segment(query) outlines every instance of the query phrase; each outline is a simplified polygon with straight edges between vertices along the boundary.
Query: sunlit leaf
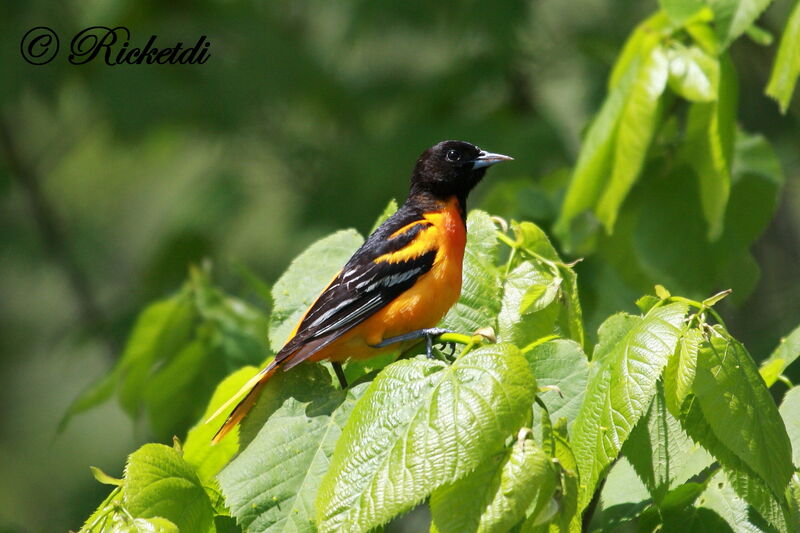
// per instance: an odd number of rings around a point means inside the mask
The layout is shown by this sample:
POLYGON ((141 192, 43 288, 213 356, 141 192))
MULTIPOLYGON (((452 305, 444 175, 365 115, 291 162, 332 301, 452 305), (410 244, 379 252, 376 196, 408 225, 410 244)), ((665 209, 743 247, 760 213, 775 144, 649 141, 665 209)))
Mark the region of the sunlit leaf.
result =
POLYGON ((693 328, 685 332, 679 341, 675 354, 671 356, 664 372, 664 384, 666 404, 672 414, 677 416, 684 401, 691 391, 695 375, 699 346, 702 340, 702 333, 698 330, 693 328))
POLYGON ((645 413, 656 391, 656 382, 674 350, 680 335, 680 326, 687 309, 684 304, 672 304, 655 308, 643 317, 623 322, 627 327, 623 328, 619 318, 613 332, 604 339, 601 331, 601 340, 592 358, 596 368, 588 383, 586 395, 572 429, 572 442, 580 473, 581 484, 579 507, 584 508, 589 501, 598 480, 610 463, 615 459, 633 427, 645 413))
MULTIPOLYGON (((217 387, 203 415, 195 426, 191 428, 183 445, 183 458, 195 467, 198 475, 204 483, 209 483, 219 471, 235 454, 238 450, 238 438, 230 436, 216 444, 212 445, 211 440, 221 424, 225 420, 222 416, 207 422, 207 418, 211 415, 234 394, 259 370, 255 367, 249 366, 235 372, 223 380, 217 387)), ((238 435, 238 428, 232 431, 238 435)))
POLYGON ((800 72, 800 2, 794 8, 786 24, 766 90, 766 94, 778 101, 782 113, 786 113, 800 72))
POLYGON ((782 401, 779 411, 784 422, 792 447, 792 456, 793 462, 796 467, 800 468, 800 387, 794 387, 787 392, 782 401))
POLYGON ((782 420, 765 384, 759 374, 752 359, 741 344, 724 333, 715 330, 708 340, 701 345, 693 388, 700 408, 707 414, 706 419, 716 436, 738 457, 763 479, 775 494, 782 494, 792 473, 791 446, 782 420))
POLYGON ((639 175, 660 118, 660 104, 669 74, 669 63, 665 49, 659 45, 642 58, 642 62, 620 115, 615 137, 610 178, 597 204, 596 213, 608 232, 612 232, 619 209, 639 175))
POLYGON ((683 146, 686 161, 694 170, 698 179, 703 212, 708 224, 708 236, 711 241, 718 238, 722 232, 725 214, 731 187, 731 171, 736 130, 736 109, 738 97, 737 79, 730 57, 726 55, 721 58, 718 89, 714 102, 693 104, 688 115, 686 130, 686 140, 683 146))
POLYGON ((466 475, 491 456, 502 450, 506 437, 516 432, 523 422, 529 419, 535 386, 528 364, 515 347, 507 345, 494 345, 478 349, 460 358, 451 367, 439 362, 421 359, 398 361, 382 371, 355 407, 343 430, 316 501, 318 522, 321 531, 366 531, 411 508, 434 490, 466 475))
POLYGON ((683 471, 685 462, 689 459, 694 444, 681 428, 680 422, 671 415, 667 408, 662 386, 657 392, 645 416, 641 418, 630 434, 622 449, 655 501, 660 503, 665 497, 679 474, 683 471))
POLYGON ((247 531, 292 532, 315 532, 314 519, 314 502, 320 482, 327 469, 336 442, 355 402, 368 386, 362 383, 346 392, 335 389, 324 366, 299 366, 290 373, 276 375, 262 394, 263 398, 248 418, 246 431, 255 430, 256 434, 239 455, 228 464, 218 477, 226 502, 240 525, 247 531))
POLYGON ((722 48, 726 47, 749 28, 756 20, 766 7, 770 4, 770 0, 707 0, 714 13, 715 28, 722 48))
POLYGON ((781 339, 779 344, 768 358, 763 361, 759 372, 769 388, 776 382, 778 377, 800 356, 800 327, 797 327, 785 337, 781 339))
POLYGON ((503 453, 484 461, 474 472, 454 483, 434 491, 429 502, 434 523, 440 533, 494 532, 501 533, 507 531, 524 517, 529 506, 534 505, 534 514, 548 503, 555 489, 556 472, 550 457, 539 448, 529 436, 519 440, 503 453))
POLYGON ((161 517, 171 521, 182 531, 191 531, 201 533, 214 531, 213 520, 213 508, 204 488, 194 469, 173 448, 158 444, 146 444, 129 456, 125 471, 125 482, 123 486, 123 504, 134 518, 148 518, 161 517))
POLYGON ((588 361, 580 346, 576 342, 569 340, 559 339, 540 344, 524 354, 539 385, 544 390, 539 393, 539 397, 546 405, 551 417, 554 421, 564 417, 570 426, 579 412, 583 399, 589 372, 589 366, 588 361))
POLYGON ((720 72, 719 61, 698 47, 693 46, 687 48, 683 47, 668 50, 669 68, 669 74, 668 83, 671 90, 682 97, 692 102, 709 102, 717 99, 720 72))

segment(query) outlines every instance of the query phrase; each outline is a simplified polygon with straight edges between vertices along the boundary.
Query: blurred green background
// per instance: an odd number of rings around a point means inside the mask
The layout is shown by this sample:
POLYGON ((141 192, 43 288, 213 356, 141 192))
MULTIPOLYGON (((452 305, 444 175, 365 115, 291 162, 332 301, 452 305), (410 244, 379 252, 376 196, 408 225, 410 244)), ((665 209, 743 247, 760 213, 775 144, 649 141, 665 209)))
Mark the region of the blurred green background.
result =
MULTIPOLYGON (((403 198, 412 164, 422 150, 445 138, 463 139, 515 157, 516 163, 495 168, 471 201, 501 215, 528 218, 550 228, 587 122, 601 103, 610 66, 633 27, 657 8, 655 0, 578 0, 397 2, 383 3, 349 0, 155 2, 118 0, 5 2, 0 3, 0 203, 0 413, 0 532, 28 532, 76 530, 108 490, 90 476, 88 464, 119 476, 127 453, 150 438, 145 427, 134 427, 114 402, 76 418, 60 435, 55 430, 70 401, 114 364, 136 315, 146 303, 175 291, 186 277, 188 266, 209 259, 217 282, 256 305, 263 305, 248 276, 274 281, 295 254, 331 230, 352 226, 365 233, 391 197, 403 198), (97 24, 128 27, 137 46, 155 34, 163 47, 208 36, 211 57, 204 65, 74 66, 65 60, 70 37, 82 29, 97 24), (61 54, 49 65, 31 66, 20 58, 19 41, 28 28, 49 25, 61 36, 61 54)), ((787 178, 773 220, 753 248, 762 275, 753 290, 722 308, 729 327, 758 360, 768 354, 780 338, 800 322, 800 106, 796 101, 785 117, 763 93, 775 50, 742 38, 731 48, 741 85, 739 116, 743 129, 764 134, 774 145, 787 178)), ((614 302, 596 296, 585 304, 589 331, 609 312, 634 306, 624 290, 614 302)), ((780 36, 791 3, 777 1, 761 19, 761 26, 780 36)))

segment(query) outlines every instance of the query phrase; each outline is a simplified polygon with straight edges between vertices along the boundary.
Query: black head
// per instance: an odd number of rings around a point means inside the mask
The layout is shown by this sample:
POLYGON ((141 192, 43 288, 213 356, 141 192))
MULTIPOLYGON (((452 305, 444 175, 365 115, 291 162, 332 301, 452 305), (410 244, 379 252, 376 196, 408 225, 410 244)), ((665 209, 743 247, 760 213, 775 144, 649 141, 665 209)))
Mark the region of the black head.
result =
POLYGON ((415 166, 411 181, 412 185, 412 194, 416 192, 427 192, 443 198, 455 195, 461 198, 465 199, 467 195, 483 177, 488 167, 503 161, 512 160, 512 158, 504 155, 485 152, 476 146, 466 142, 449 140, 441 142, 422 153, 415 166))

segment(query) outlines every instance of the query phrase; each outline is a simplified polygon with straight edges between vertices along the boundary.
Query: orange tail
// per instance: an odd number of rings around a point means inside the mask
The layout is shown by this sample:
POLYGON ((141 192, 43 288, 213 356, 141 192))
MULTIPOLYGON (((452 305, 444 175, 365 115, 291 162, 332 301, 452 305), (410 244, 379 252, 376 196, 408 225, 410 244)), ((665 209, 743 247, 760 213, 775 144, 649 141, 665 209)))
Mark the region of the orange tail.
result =
POLYGON ((277 369, 277 365, 268 365, 252 378, 232 397, 207 419, 206 423, 210 422, 227 409, 246 391, 246 395, 241 399, 212 439, 212 444, 216 444, 226 436, 247 414, 255 404, 259 396, 260 391, 277 369))

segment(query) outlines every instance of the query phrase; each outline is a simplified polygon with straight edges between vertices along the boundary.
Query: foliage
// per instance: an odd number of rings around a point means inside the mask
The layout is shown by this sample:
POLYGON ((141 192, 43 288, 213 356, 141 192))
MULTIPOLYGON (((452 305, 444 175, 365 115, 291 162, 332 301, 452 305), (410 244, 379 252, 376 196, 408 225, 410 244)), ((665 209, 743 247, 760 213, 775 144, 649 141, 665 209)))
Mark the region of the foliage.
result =
MULTIPOLYGON (((462 296, 440 324, 459 333, 447 339, 461 344, 449 354, 437 349, 435 360, 425 359, 419 346, 366 365, 351 363, 345 371, 358 383, 344 392, 324 364, 304 365, 271 379, 244 425, 215 448, 209 444, 215 421, 203 422, 198 409, 212 414, 256 369, 246 365, 213 388, 221 377, 278 349, 305 308, 364 239, 354 230, 337 232, 308 247, 272 286, 269 317, 214 287, 205 273, 196 270, 182 291, 143 310, 114 371, 77 401, 70 414, 90 408, 116 393, 123 408, 135 418, 145 411, 153 434, 163 442, 198 420, 182 445, 146 444, 130 456, 121 481, 99 473, 98 480, 117 485, 80 531, 372 531, 422 503, 430 506, 433 532, 578 532, 585 525, 609 531, 623 522, 650 532, 689 523, 694 530, 794 531, 799 514, 797 388, 790 388, 779 410, 770 391, 797 356, 795 331, 759 369, 745 347, 730 334, 715 307, 730 291, 700 300, 722 285, 747 294, 758 276, 748 248, 770 219, 783 177, 767 140, 737 129, 738 80, 728 46, 745 33, 759 35, 753 25, 768 0, 661 0, 661 9, 634 30, 610 74, 606 99, 588 129, 553 230, 566 253, 587 255, 588 298, 579 287, 576 262, 565 261, 538 224, 504 220, 478 210, 469 213, 462 296), (605 311, 659 281, 682 295, 678 297, 661 285, 637 301, 640 313, 605 311), (592 303, 592 316, 584 320, 584 300, 592 303)), ((798 72, 793 52, 796 12, 789 21, 768 92, 785 106, 798 72)))
MULTIPOLYGON (((111 523, 132 531, 139 519, 150 526, 194 531, 239 530, 244 531, 371 531, 428 499, 435 531, 578 531, 580 519, 621 456, 629 460, 649 496, 627 520, 664 527, 690 516, 700 524, 724 524, 738 529, 753 516, 731 510, 752 508, 761 521, 780 531, 790 531, 793 465, 789 434, 796 436, 792 391, 780 413, 750 356, 715 317, 713 306, 724 294, 701 303, 672 295, 662 287, 641 301, 642 314, 615 313, 600 327, 597 346, 584 355, 580 315, 569 279, 575 271, 561 261, 544 234, 530 222, 512 223, 510 233, 495 229, 495 220, 476 210, 468 218, 469 239, 463 298, 443 322, 446 327, 478 319, 498 331, 499 344, 464 335, 466 344, 451 356, 437 350, 438 360, 428 360, 415 348, 345 392, 338 389, 331 371, 320 365, 303 365, 270 381, 255 409, 235 435, 212 447, 209 440, 215 425, 200 421, 183 445, 147 444, 131 455, 122 480, 82 530, 101 531, 111 523), (488 279, 500 294, 500 306, 475 308, 488 279), (691 461, 694 442, 706 449, 705 461, 691 461), (720 508, 719 497, 731 502, 720 508)), ((287 280, 305 279, 319 291, 337 266, 323 259, 346 235, 341 233, 321 240, 295 261, 273 288, 277 316, 287 296, 287 280)), ((224 380, 205 411, 208 415, 256 370, 248 366, 224 380)), ((593 517, 600 524, 613 509, 604 509, 593 517)), ((360 241, 346 237, 352 248, 360 241)))

